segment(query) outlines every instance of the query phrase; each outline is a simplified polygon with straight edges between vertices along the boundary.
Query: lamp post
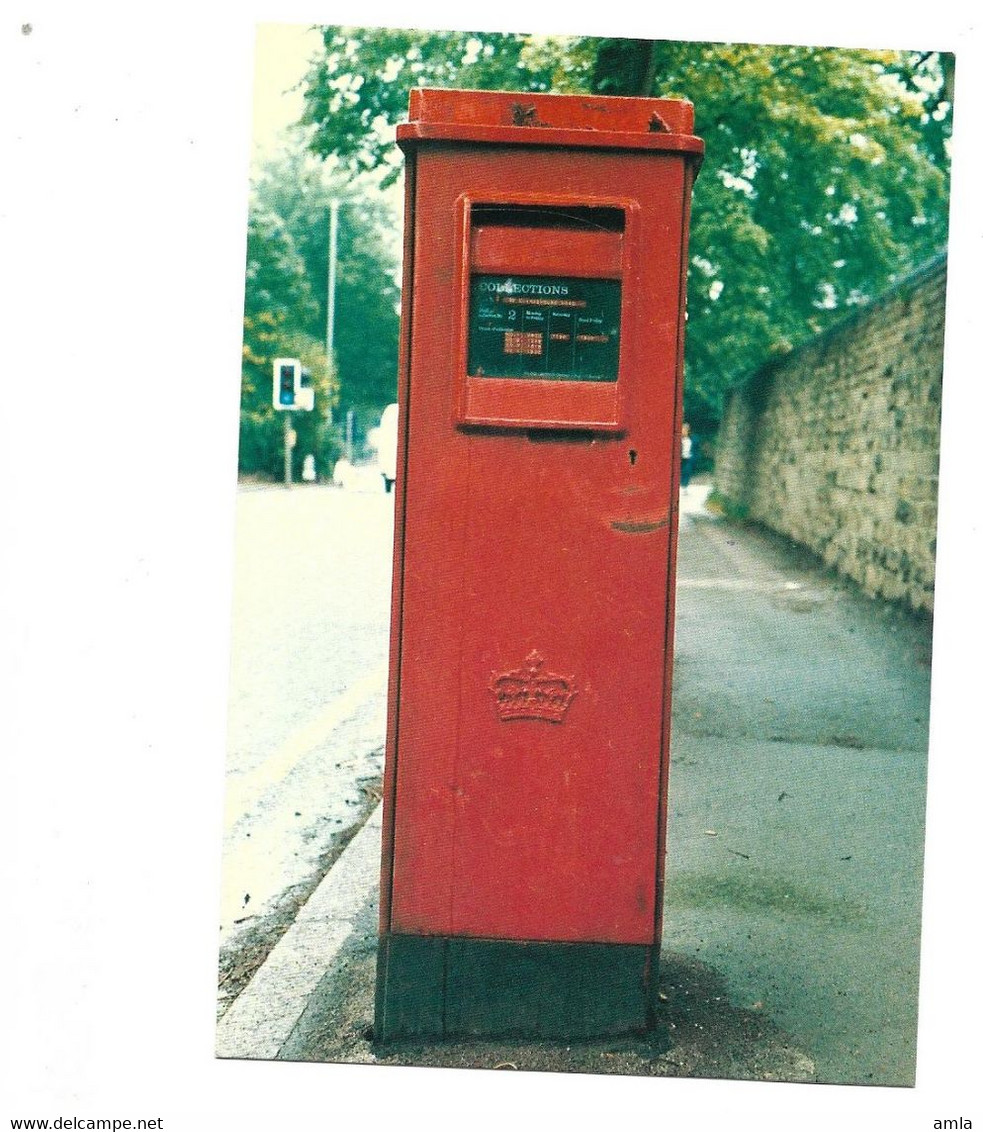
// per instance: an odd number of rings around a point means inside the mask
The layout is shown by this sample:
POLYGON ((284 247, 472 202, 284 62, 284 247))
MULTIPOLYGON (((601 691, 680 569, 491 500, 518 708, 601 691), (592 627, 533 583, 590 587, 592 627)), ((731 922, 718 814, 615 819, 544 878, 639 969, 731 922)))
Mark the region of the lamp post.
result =
POLYGON ((326 422, 331 425, 333 418, 332 414, 331 395, 334 379, 334 334, 338 223, 339 200, 335 198, 330 201, 329 210, 329 255, 328 264, 326 346, 327 369, 329 380, 329 393, 326 411, 326 422))

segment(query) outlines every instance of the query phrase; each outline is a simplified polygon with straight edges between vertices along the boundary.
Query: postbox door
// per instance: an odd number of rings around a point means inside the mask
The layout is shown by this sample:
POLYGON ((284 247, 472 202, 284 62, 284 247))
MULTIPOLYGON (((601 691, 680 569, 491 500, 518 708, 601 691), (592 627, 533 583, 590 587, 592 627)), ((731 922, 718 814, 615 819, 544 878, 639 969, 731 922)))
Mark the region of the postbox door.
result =
MULTIPOLYGON (((398 698, 389 931, 401 933, 498 939, 654 943, 657 931, 657 881, 666 750, 667 646, 672 620, 670 579, 675 537, 674 441, 678 395, 681 253, 686 192, 684 161, 663 155, 543 152, 512 153, 506 148, 462 153, 437 149, 420 154, 417 161, 403 552, 398 568, 398 698), (546 185, 582 201, 628 199, 639 203, 617 273, 621 291, 615 376, 573 375, 569 388, 602 383, 615 391, 613 418, 552 422, 531 417, 540 386, 565 379, 503 375, 515 383, 515 420, 475 424, 462 409, 462 380, 477 381, 470 305, 475 288, 458 224, 462 199, 530 199, 546 185)), ((546 280, 532 259, 515 278, 546 280)), ((610 313, 610 288, 595 306, 610 313)), ((499 273, 507 277, 508 233, 499 273)))

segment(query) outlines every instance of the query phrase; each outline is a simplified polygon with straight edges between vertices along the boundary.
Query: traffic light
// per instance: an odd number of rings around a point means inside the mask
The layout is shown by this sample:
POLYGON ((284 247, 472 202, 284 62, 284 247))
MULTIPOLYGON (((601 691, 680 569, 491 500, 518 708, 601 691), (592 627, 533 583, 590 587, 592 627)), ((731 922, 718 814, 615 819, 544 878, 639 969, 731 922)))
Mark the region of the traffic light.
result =
POLYGON ((273 404, 275 409, 311 411, 314 407, 314 392, 312 376, 309 370, 301 365, 300 359, 290 358, 279 358, 274 361, 273 386, 273 404))
POLYGON ((298 407, 298 394, 300 390, 301 372, 301 364, 298 359, 290 358, 279 358, 274 361, 273 386, 273 405, 276 410, 290 410, 298 407))

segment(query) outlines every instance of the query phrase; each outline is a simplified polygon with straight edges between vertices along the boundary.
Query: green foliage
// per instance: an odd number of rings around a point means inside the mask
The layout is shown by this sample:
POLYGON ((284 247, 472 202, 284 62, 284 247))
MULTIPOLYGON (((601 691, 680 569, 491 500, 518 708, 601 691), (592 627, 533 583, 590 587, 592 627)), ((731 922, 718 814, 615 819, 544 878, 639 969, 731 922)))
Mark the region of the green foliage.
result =
POLYGON ((690 242, 685 409, 698 432, 713 431, 730 387, 749 371, 799 344, 945 247, 947 233, 949 132, 951 119, 952 57, 932 53, 654 41, 325 28, 324 53, 308 75, 305 119, 312 126, 311 149, 355 170, 398 167, 390 127, 405 116, 409 89, 429 85, 524 91, 589 91, 601 94, 675 96, 693 100, 707 155, 694 192, 690 242))
POLYGON ((526 36, 493 33, 429 32, 326 27, 322 32, 325 53, 308 75, 303 122, 313 127, 309 145, 312 152, 326 158, 333 155, 341 156, 355 172, 385 167, 392 178, 399 171, 401 158, 392 148, 388 127, 405 116, 409 89, 420 85, 492 89, 497 87, 544 91, 550 89, 553 59, 525 58, 526 36))
POLYGON ((396 240, 382 238, 395 224, 382 202, 356 194, 347 179, 343 185, 326 180, 319 163, 301 151, 289 152, 260 171, 253 184, 248 233, 240 423, 240 471, 280 476, 283 468, 283 415, 272 408, 273 359, 297 356, 311 372, 316 393, 314 412, 293 412, 291 421, 298 434, 296 460, 311 452, 325 474, 339 451, 337 429, 330 424, 352 406, 365 406, 370 415, 395 398, 398 345, 398 288, 395 278, 396 240), (335 296, 334 373, 327 372, 326 345, 330 201, 339 201, 338 246, 335 296))
POLYGON ((282 424, 272 406, 272 372, 274 359, 279 356, 298 356, 309 368, 316 363, 315 345, 303 329, 305 318, 310 318, 316 310, 302 259, 281 218, 254 199, 248 226, 240 417, 239 467, 241 471, 277 475, 282 469, 282 424))
MULTIPOLYGON (((706 160, 694 192, 688 296, 687 357, 688 412, 709 422, 718 417, 727 391, 748 370, 802 342, 933 255, 946 244, 947 163, 936 133, 947 115, 932 119, 931 98, 919 93, 919 84, 938 91, 942 77, 939 57, 904 57, 898 53, 797 47, 674 43, 652 45, 650 74, 660 93, 691 97, 697 105, 699 131, 706 141, 706 160), (909 82, 897 81, 906 65, 909 82)), ((594 78, 609 93, 617 93, 616 68, 594 78)), ((608 52, 617 59, 617 43, 608 52)))

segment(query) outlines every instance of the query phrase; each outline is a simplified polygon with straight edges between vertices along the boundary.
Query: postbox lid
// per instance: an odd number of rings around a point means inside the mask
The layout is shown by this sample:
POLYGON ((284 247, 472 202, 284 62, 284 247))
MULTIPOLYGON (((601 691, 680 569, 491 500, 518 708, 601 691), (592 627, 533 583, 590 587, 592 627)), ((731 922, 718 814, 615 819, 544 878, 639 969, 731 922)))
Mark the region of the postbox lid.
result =
POLYGON ((704 150, 703 140, 693 135, 693 104, 683 99, 642 98, 420 88, 410 92, 409 121, 397 126, 397 142, 404 147, 426 140, 550 146, 645 149, 671 151, 699 159, 704 150))

